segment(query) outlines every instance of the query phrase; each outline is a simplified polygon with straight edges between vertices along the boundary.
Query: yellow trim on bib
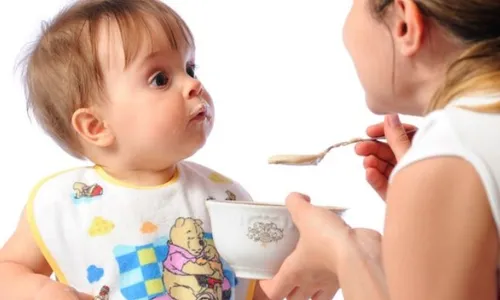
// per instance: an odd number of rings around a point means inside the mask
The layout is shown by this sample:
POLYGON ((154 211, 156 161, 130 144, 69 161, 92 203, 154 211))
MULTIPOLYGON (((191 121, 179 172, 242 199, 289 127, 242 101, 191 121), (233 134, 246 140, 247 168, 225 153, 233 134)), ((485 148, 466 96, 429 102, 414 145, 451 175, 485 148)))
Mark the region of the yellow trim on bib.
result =
POLYGON ((51 254, 48 248, 44 242, 37 225, 35 220, 33 203, 36 197, 37 193, 42 186, 44 184, 50 180, 62 174, 75 170, 80 169, 86 167, 77 167, 61 171, 46 177, 41 180, 35 185, 30 194, 28 200, 26 207, 26 216, 34 239, 37 245, 55 274, 58 281, 64 284, 68 284, 67 280, 56 261, 51 254))
POLYGON ((246 300, 252 300, 254 296, 255 292, 256 285, 257 281, 255 280, 251 280, 249 283, 248 290, 246 298, 246 300))
POLYGON ((99 165, 96 165, 93 167, 97 174, 104 180, 115 185, 133 189, 153 189, 162 188, 170 185, 178 181, 179 175, 179 171, 177 166, 175 170, 173 177, 167 182, 159 185, 151 186, 140 186, 125 182, 116 178, 115 178, 109 174, 99 165))

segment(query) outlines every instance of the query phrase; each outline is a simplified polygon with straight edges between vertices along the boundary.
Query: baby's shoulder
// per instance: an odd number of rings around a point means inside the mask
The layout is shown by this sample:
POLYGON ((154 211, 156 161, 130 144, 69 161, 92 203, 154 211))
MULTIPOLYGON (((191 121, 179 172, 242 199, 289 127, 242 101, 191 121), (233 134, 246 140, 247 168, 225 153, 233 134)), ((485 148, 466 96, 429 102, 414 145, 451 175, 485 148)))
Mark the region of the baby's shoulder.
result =
POLYGON ((68 191, 74 190, 75 186, 79 184, 83 184, 91 178, 95 176, 95 172, 92 166, 79 166, 52 173, 39 180, 32 188, 29 198, 31 199, 38 198, 42 196, 49 196, 55 198, 56 195, 68 191))

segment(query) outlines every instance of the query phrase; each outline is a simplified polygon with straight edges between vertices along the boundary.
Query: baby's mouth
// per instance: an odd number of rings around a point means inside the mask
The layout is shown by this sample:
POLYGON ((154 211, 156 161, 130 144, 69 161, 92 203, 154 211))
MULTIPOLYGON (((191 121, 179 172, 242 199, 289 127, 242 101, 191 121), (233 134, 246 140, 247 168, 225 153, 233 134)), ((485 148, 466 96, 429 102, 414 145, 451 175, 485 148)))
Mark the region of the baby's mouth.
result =
POLYGON ((195 108, 190 115, 190 120, 193 121, 203 121, 207 120, 211 118, 210 109, 209 111, 210 106, 209 105, 206 101, 202 100, 202 102, 195 107, 195 108))

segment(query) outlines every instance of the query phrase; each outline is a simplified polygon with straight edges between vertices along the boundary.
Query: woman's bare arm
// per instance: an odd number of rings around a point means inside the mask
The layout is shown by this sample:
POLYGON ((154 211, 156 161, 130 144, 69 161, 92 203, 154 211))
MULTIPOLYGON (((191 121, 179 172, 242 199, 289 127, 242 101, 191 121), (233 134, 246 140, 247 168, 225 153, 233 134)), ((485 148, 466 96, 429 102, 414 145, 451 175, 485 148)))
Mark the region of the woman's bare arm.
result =
POLYGON ((430 159, 415 163, 402 170, 396 175, 388 193, 385 232, 382 243, 383 270, 375 259, 367 257, 364 251, 360 251, 354 246, 342 265, 339 281, 346 300, 376 299, 405 300, 437 300, 448 299, 461 300, 472 299, 491 300, 496 299, 496 277, 498 246, 498 234, 485 191, 478 175, 470 164, 462 159, 449 157, 430 159))

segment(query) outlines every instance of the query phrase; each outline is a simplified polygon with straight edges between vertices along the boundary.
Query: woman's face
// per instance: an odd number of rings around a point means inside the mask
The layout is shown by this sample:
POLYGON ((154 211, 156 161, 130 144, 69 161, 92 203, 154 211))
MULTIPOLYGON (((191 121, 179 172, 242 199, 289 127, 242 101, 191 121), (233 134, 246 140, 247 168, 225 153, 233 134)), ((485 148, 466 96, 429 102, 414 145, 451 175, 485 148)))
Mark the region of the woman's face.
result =
POLYGON ((394 62, 393 61, 394 50, 390 32, 386 24, 376 19, 371 11, 372 0, 352 0, 352 6, 345 22, 343 31, 344 43, 352 59, 361 84, 365 91, 366 103, 370 110, 378 114, 386 113, 391 110, 391 104, 395 101, 393 93, 392 80, 394 62))
POLYGON ((394 0, 385 10, 381 17, 375 15, 372 7, 377 0, 352 0, 352 7, 346 19, 343 32, 344 43, 352 59, 360 81, 365 91, 366 102, 369 109, 376 114, 398 113, 418 115, 423 113, 438 85, 443 80, 446 62, 450 60, 452 47, 443 30, 430 23, 426 23, 414 1, 410 0, 394 0))

